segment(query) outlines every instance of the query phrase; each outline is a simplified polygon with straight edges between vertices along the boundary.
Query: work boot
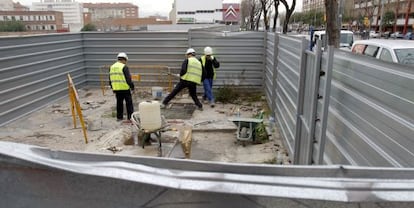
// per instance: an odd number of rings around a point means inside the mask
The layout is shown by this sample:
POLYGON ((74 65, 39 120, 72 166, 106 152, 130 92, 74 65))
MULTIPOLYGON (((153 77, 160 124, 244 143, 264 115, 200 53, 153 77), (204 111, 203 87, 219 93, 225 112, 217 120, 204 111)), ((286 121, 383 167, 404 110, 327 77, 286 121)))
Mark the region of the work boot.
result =
POLYGON ((202 106, 198 106, 197 108, 199 111, 203 111, 203 107, 202 106))
POLYGON ((215 106, 215 103, 214 102, 210 102, 211 109, 212 108, 216 107, 215 106))
POLYGON ((166 107, 166 105, 165 104, 161 104, 160 107, 160 109, 165 109, 166 107))

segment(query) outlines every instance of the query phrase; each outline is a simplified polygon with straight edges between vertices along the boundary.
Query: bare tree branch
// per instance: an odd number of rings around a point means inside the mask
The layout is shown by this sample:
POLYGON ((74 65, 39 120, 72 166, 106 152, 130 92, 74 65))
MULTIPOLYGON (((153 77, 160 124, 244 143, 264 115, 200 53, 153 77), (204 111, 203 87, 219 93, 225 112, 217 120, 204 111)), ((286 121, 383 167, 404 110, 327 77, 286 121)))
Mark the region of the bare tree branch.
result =
POLYGON ((285 6, 286 12, 285 20, 283 24, 283 33, 286 34, 288 30, 288 25, 290 18, 294 11, 296 4, 296 0, 292 0, 292 4, 289 8, 289 5, 287 1, 288 0, 280 0, 281 3, 285 6))

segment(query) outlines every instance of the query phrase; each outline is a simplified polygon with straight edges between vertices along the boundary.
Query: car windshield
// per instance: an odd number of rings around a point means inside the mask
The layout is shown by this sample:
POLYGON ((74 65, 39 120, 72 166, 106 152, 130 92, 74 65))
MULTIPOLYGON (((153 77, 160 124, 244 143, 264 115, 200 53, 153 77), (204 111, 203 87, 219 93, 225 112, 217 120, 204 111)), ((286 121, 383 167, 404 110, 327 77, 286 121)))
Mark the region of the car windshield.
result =
POLYGON ((398 64, 399 63, 407 65, 413 65, 414 67, 414 48, 408 48, 404 49, 396 49, 394 50, 398 60, 398 64))
POLYGON ((340 38, 340 46, 344 47, 351 46, 353 42, 353 34, 349 34, 341 33, 340 38))

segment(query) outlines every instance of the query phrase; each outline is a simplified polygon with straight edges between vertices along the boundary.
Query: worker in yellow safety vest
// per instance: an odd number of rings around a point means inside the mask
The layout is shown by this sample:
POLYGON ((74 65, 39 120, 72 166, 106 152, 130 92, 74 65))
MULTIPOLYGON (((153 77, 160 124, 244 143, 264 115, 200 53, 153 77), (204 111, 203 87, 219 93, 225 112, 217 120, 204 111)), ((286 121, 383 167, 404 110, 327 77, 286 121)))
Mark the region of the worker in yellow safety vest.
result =
POLYGON ((182 90, 188 87, 189 93, 195 104, 199 110, 203 110, 202 103, 198 100, 196 92, 196 87, 201 84, 204 79, 205 74, 202 65, 199 60, 195 56, 195 51, 193 48, 189 48, 186 52, 186 58, 182 64, 181 70, 179 76, 180 76, 180 80, 175 87, 171 93, 164 99, 162 103, 161 108, 165 108, 165 107, 169 102, 172 99, 182 90))
POLYGON ((203 82, 204 91, 203 100, 209 102, 211 107, 215 107, 214 100, 214 96, 212 90, 213 84, 213 80, 217 79, 216 78, 216 69, 220 67, 220 63, 217 61, 216 57, 213 56, 213 49, 208 46, 204 48, 204 55, 199 59, 201 62, 205 70, 205 78, 203 82))
POLYGON ((117 120, 122 122, 123 118, 123 102, 125 99, 126 105, 127 115, 128 121, 129 121, 134 110, 133 107, 132 97, 131 93, 134 89, 134 84, 133 84, 129 70, 126 64, 128 60, 128 55, 122 52, 117 55, 117 61, 110 67, 109 74, 109 79, 110 77, 109 83, 116 97, 117 120))

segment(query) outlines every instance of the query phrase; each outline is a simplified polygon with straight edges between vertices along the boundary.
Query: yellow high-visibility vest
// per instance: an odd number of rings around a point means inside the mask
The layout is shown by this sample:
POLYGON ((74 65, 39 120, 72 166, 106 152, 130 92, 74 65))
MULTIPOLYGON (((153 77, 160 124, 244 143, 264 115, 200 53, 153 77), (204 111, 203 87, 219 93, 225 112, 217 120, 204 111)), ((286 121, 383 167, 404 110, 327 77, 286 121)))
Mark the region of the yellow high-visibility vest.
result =
POLYGON ((193 82, 197 84, 201 84, 202 70, 202 66, 200 62, 194 57, 189 57, 191 58, 188 58, 187 72, 182 77, 181 75, 181 79, 193 82))
POLYGON ((116 91, 121 90, 129 90, 130 88, 130 87, 126 81, 123 71, 125 64, 124 64, 120 62, 115 62, 110 68, 110 77, 112 88, 112 90, 116 91))

